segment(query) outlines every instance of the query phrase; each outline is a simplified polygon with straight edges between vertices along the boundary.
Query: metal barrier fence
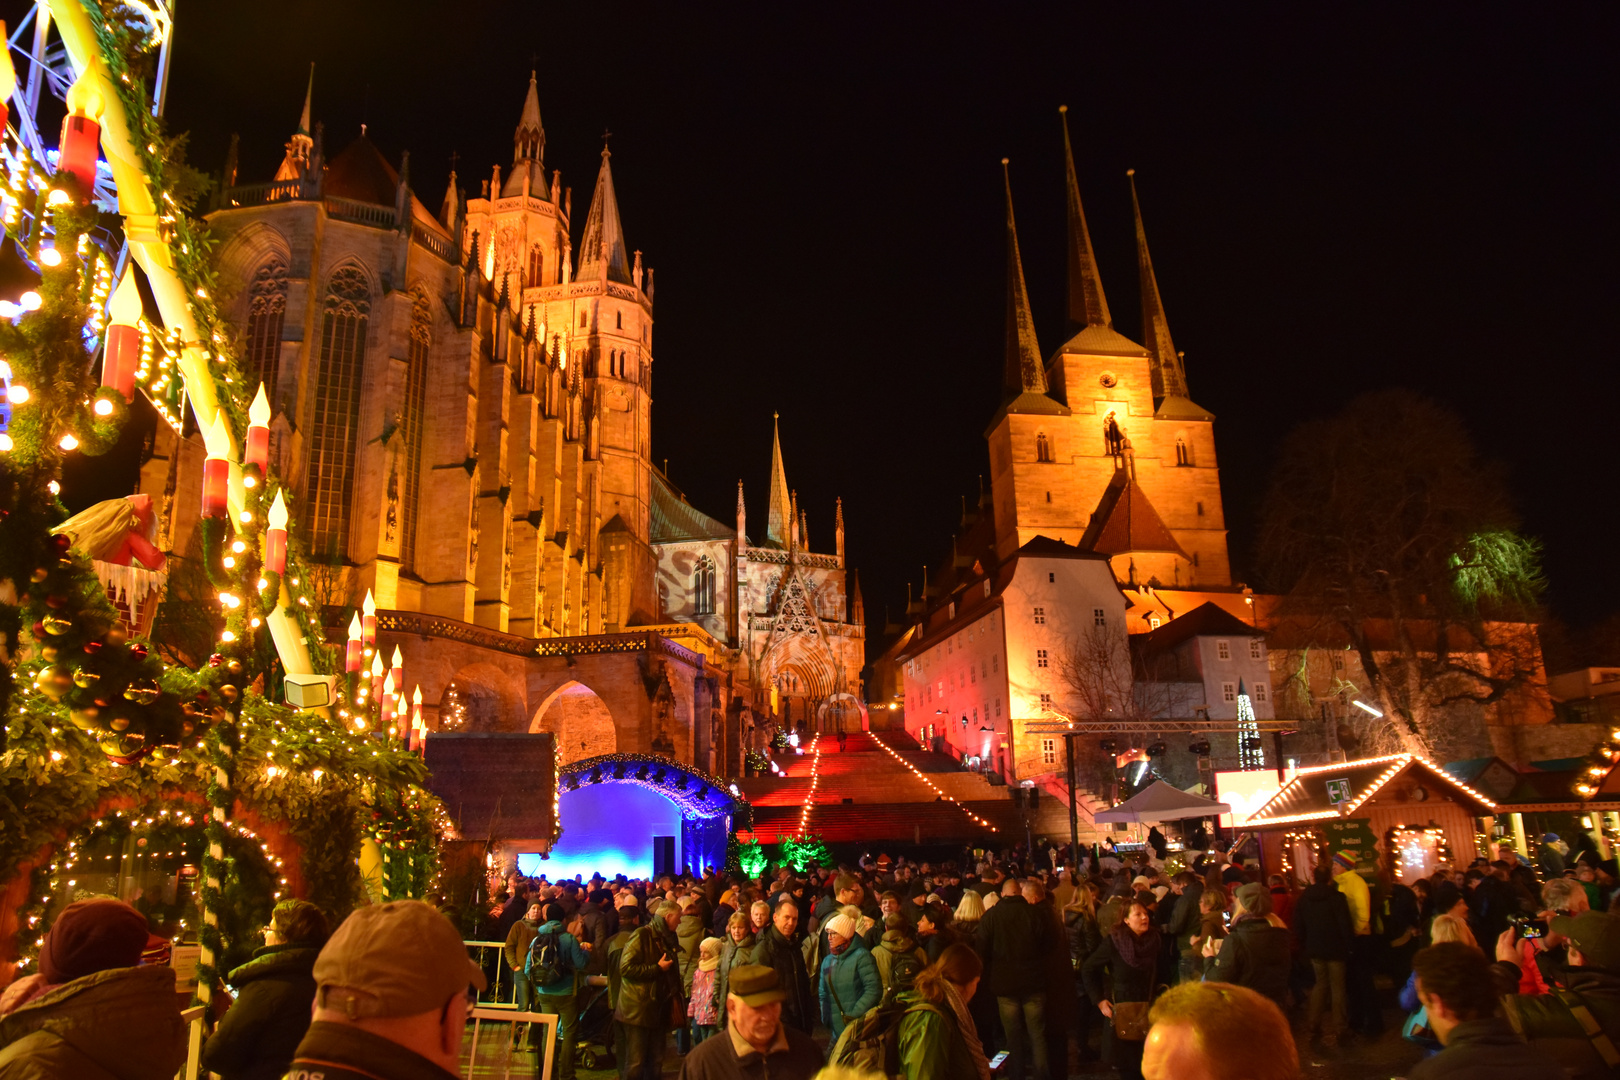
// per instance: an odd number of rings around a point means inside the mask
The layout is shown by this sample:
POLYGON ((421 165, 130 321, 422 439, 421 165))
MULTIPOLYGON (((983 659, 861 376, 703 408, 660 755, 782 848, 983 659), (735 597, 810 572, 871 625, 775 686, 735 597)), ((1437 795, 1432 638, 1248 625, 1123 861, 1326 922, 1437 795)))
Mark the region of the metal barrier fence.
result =
POLYGON ((515 998, 516 989, 514 975, 504 959, 504 942, 494 941, 464 940, 471 958, 485 974, 488 984, 487 989, 479 993, 476 1007, 480 1009, 518 1009, 518 1004, 515 998))

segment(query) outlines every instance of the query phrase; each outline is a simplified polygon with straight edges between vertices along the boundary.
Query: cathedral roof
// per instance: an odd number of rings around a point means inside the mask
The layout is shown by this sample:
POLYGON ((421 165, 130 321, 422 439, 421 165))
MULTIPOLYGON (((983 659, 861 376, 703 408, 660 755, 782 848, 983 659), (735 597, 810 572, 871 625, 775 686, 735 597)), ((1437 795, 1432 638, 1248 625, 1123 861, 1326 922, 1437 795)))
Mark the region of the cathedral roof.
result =
POLYGON ((1080 543, 1081 547, 1108 555, 1115 555, 1133 552, 1169 552, 1188 558, 1141 489, 1125 470, 1119 469, 1111 480, 1080 543))
POLYGON ((651 543, 664 543, 703 540, 730 540, 736 537, 735 530, 692 507, 655 467, 651 472, 652 479, 649 535, 651 543))
POLYGON ((1214 415, 1186 397, 1178 395, 1170 395, 1162 398, 1154 415, 1154 419, 1211 421, 1215 419, 1214 415))
MULTIPOLYGON (((399 183, 399 175, 380 150, 366 135, 362 134, 328 162, 322 188, 326 196, 351 199, 375 205, 394 206, 399 183)), ((414 221, 418 227, 425 225, 442 234, 446 231, 429 210, 411 193, 411 204, 414 221)))
POLYGON ((1127 338, 1109 326, 1089 325, 1083 328, 1060 347, 1058 353, 1071 353, 1134 356, 1146 356, 1151 355, 1148 349, 1127 338))

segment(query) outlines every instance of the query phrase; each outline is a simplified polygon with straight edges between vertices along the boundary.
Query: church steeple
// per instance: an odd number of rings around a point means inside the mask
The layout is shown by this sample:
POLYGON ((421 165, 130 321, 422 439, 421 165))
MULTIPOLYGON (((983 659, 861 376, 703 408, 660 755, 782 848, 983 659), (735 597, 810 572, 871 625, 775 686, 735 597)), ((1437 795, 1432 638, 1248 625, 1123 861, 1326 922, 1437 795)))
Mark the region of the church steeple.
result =
POLYGON ((1061 106, 1066 172, 1068 251, 1068 300, 1067 311, 1071 335, 1089 326, 1111 327, 1112 321, 1103 288, 1080 196, 1067 120, 1067 106, 1061 106))
POLYGON ((1010 398, 1029 393, 1045 395, 1048 389, 1034 328, 1021 261, 1007 168, 1008 159, 1002 158, 1006 194, 1007 276, 1006 345, 1004 375, 1005 397, 1010 398))
POLYGON ((1173 345, 1149 252, 1134 180, 1135 170, 1130 168, 1126 173, 1130 179, 1139 269, 1143 327, 1143 340, 1154 358, 1153 375, 1153 388, 1155 399, 1170 396, 1187 397, 1188 391, 1182 360, 1173 345))
POLYGON ((611 171, 609 149, 604 145, 601 155, 601 164, 580 247, 580 260, 575 280, 588 281, 601 275, 604 260, 607 279, 622 284, 633 285, 611 171))
POLYGON ((285 146, 285 157, 274 178, 276 182, 302 179, 309 172, 313 145, 311 119, 314 63, 310 67, 309 79, 298 128, 285 146))
POLYGON ((779 436, 779 414, 773 413, 773 441, 766 538, 767 542, 783 548, 787 548, 794 521, 794 516, 791 497, 786 482, 779 436))
POLYGON ((514 156, 511 170, 504 183, 495 185, 500 197, 528 196, 546 201, 550 190, 546 180, 543 159, 545 136, 540 114, 535 72, 532 72, 523 109, 514 134, 514 156))

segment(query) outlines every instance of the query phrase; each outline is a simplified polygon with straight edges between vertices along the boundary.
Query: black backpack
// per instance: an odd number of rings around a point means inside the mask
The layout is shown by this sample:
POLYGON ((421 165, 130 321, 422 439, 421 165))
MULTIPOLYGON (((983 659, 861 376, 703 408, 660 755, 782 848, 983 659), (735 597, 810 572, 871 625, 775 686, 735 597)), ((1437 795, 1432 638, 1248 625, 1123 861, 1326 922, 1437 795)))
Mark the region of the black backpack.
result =
POLYGON ((850 1021, 840 1036, 830 1056, 830 1064, 864 1073, 891 1077, 902 1076, 904 1072, 899 1056, 899 1030, 905 1017, 914 1012, 931 1011, 944 1016, 943 1010, 931 1004, 922 1002, 914 1004, 885 1003, 873 1008, 859 1018, 850 1021))
POLYGON ((531 943, 526 969, 530 981, 538 987, 554 985, 572 973, 573 969, 563 955, 559 935, 556 931, 538 934, 531 943))
POLYGON ((889 971, 889 985, 886 992, 889 997, 913 989, 916 976, 925 966, 917 957, 914 949, 893 955, 889 971))

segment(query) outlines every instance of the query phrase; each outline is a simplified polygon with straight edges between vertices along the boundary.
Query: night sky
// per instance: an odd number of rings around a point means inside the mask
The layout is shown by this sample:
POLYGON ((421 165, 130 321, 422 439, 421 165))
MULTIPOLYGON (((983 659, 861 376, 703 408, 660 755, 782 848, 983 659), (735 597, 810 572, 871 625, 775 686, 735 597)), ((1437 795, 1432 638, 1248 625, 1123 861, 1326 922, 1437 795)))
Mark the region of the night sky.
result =
POLYGON ((1001 158, 1007 155, 1040 344, 1047 355, 1064 340, 1064 199, 1058 105, 1069 105, 1080 183, 1117 329, 1140 339, 1127 169, 1134 167, 1164 301, 1195 400, 1214 412, 1236 579, 1259 581, 1248 555, 1271 456, 1286 430, 1369 389, 1408 385, 1461 412, 1485 454, 1504 462, 1528 532, 1545 540, 1554 612, 1579 625, 1620 610, 1614 561, 1616 332, 1617 21, 1614 5, 1062 5, 702 5, 213 0, 180 4, 169 113, 172 128, 191 131, 194 164, 217 171, 231 131, 241 133, 241 182, 269 179, 297 118, 310 60, 330 157, 365 124, 392 158, 407 148, 421 201, 439 207, 452 150, 472 194, 496 162, 505 167, 530 68, 537 65, 548 167, 560 167, 575 196, 575 238, 582 226, 606 128, 628 243, 657 270, 653 452, 696 505, 729 522, 737 478, 746 481, 753 532, 763 531, 772 410, 780 410, 788 480, 807 509, 814 547, 831 550, 834 496, 844 496, 850 548, 874 625, 946 547, 961 504, 987 468, 983 431, 998 403, 1005 289, 1001 158))

